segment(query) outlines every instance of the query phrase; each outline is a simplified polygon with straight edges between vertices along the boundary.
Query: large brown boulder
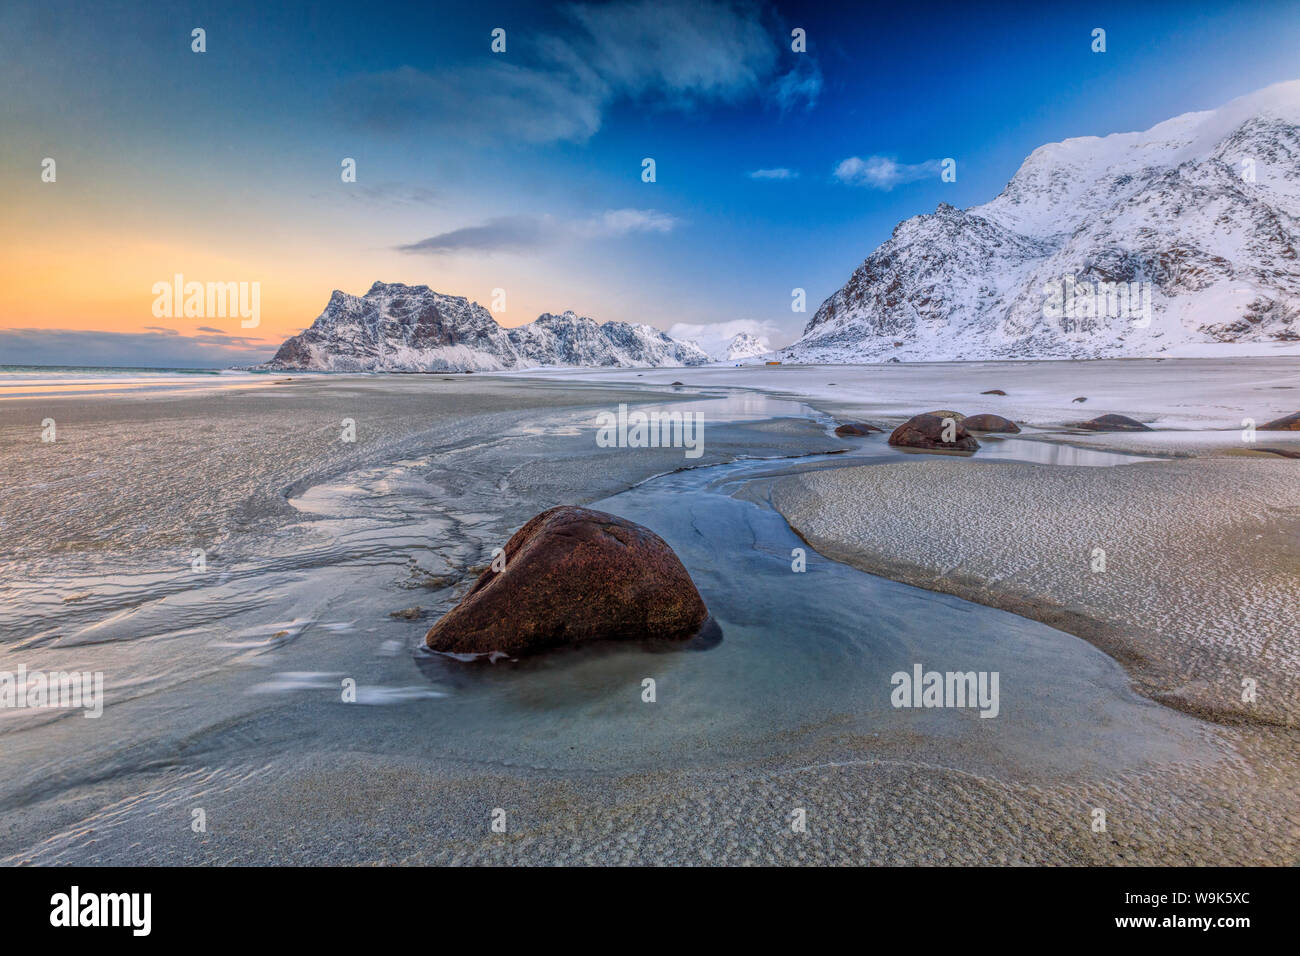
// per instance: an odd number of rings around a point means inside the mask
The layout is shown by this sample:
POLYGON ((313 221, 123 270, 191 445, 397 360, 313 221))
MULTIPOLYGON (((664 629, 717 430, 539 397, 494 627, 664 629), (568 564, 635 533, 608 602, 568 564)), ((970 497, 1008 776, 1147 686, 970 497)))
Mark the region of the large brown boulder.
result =
POLYGON ((1293 431, 1300 430, 1300 411, 1291 415, 1283 417, 1267 423, 1258 427, 1258 430, 1272 431, 1275 430, 1284 430, 1293 431))
POLYGON ((953 436, 954 442, 943 442, 944 418, 931 414, 919 414, 896 428, 887 441, 891 445, 929 450, 941 450, 974 452, 980 447, 976 439, 967 432, 961 422, 957 422, 953 436))
POLYGON ((970 431, 997 433, 1019 433, 1020 429, 1015 423, 1001 416, 993 414, 978 414, 964 419, 961 423, 962 427, 970 431))
POLYGON ((1106 414, 1089 421, 1076 423, 1074 427, 1095 431, 1153 431, 1148 426, 1129 417, 1116 414, 1106 414))
POLYGON ((605 639, 686 639, 696 635, 708 617, 707 609, 685 568, 670 547, 649 529, 613 515, 581 507, 561 506, 539 513, 514 534, 505 546, 503 571, 485 570, 465 597, 427 632, 426 643, 433 650, 452 653, 521 656, 554 647, 605 639))

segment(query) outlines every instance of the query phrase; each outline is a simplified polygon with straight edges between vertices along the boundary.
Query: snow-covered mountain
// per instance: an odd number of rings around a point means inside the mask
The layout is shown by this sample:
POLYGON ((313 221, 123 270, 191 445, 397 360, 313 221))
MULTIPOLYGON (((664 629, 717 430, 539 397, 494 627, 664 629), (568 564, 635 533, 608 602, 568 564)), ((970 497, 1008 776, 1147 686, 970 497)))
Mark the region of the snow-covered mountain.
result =
POLYGON ((754 358, 774 351, 769 335, 780 331, 772 323, 751 319, 724 319, 703 324, 679 322, 669 327, 666 334, 679 341, 688 342, 700 348, 716 363, 730 363, 754 358))
POLYGON ((764 355, 773 351, 769 343, 748 332, 741 332, 732 337, 723 354, 716 357, 723 361, 739 361, 764 355))
POLYGON ((703 364, 708 361, 708 355, 693 344, 676 341, 661 331, 648 325, 613 322, 599 323, 566 310, 562 315, 545 314, 526 325, 506 331, 524 367, 544 365, 561 366, 650 366, 659 367, 703 364))
POLYGON ((435 293, 426 286, 376 282, 363 297, 334 291, 324 311, 309 328, 285 341, 265 368, 331 371, 494 371, 546 366, 633 366, 658 367, 707 364, 709 357, 693 344, 676 341, 654 327, 617 322, 600 323, 567 311, 560 315, 544 314, 530 324, 508 330, 500 326, 486 309, 464 298, 435 293))
POLYGON ((1235 100, 1218 109, 1178 116, 1142 132, 1070 139, 1035 149, 997 198, 964 211, 941 203, 934 213, 906 219, 818 310, 783 356, 806 362, 1132 356, 1189 353, 1216 343, 1245 343, 1258 352, 1300 339, 1300 82, 1292 80, 1235 100))

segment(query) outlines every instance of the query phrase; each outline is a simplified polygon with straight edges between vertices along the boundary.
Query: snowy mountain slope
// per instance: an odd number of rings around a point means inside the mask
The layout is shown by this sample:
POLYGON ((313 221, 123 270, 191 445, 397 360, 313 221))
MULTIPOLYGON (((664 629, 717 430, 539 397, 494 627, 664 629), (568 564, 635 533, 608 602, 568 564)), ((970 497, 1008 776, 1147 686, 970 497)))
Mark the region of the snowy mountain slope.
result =
POLYGON ((747 332, 742 332, 735 335, 726 346, 725 353, 717 357, 721 360, 732 362, 761 356, 769 353, 773 350, 767 341, 747 332))
POLYGON ((363 297, 335 291, 322 314, 303 332, 286 340, 265 368, 334 371, 497 371, 542 366, 672 366, 705 364, 709 357, 692 344, 678 342, 650 326, 613 322, 602 324, 567 311, 560 316, 545 314, 532 323, 512 330, 500 327, 487 310, 467 299, 433 292, 426 286, 376 282, 363 297))
POLYGON ((1006 358, 1148 356, 1218 343, 1248 344, 1257 352, 1300 337, 1300 80, 1267 88, 1211 111, 1184 114, 1143 132, 1071 139, 1034 150, 998 198, 963 211, 941 203, 934 213, 907 219, 820 308, 784 355, 792 360, 816 362, 1006 358))
POLYGON ((570 310, 558 315, 544 314, 532 323, 506 331, 524 366, 650 366, 655 367, 704 364, 709 357, 691 343, 676 342, 663 332, 648 325, 614 322, 598 323, 591 318, 578 316, 570 310))

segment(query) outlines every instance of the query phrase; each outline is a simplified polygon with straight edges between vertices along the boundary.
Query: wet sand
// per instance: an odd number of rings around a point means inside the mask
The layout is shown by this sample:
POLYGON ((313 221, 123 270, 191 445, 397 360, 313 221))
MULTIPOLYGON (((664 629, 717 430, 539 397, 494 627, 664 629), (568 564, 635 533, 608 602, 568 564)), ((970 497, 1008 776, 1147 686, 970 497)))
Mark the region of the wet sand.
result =
MULTIPOLYGON (((7 475, 0 510, 6 533, 3 667, 103 666, 114 690, 103 720, 5 721, 0 859, 8 863, 1087 863, 1292 863, 1300 854, 1300 802, 1293 731, 1206 723, 1137 699, 1128 705, 1179 744, 1171 755, 1112 760, 1104 750, 1073 769, 947 746, 943 734, 882 733, 837 717, 800 719, 797 734, 774 726, 767 741, 696 718, 699 760, 672 753, 626 763, 594 749, 583 727, 609 706, 603 699, 527 703, 534 713, 510 740, 450 739, 432 710, 467 688, 428 682, 411 653, 430 620, 451 605, 502 537, 540 509, 559 502, 590 503, 686 465, 678 449, 599 455, 582 428, 598 408, 690 397, 694 391, 482 376, 421 377, 304 379, 272 389, 167 399, 6 403, 21 412, 0 433, 7 475), (379 706, 342 707, 331 689, 342 672, 381 692, 379 706), (191 547, 211 547, 217 578, 200 587, 183 575, 191 547), (31 448, 46 414, 60 419, 62 447, 31 448), (357 422, 357 443, 337 441, 344 416, 357 422), (389 610, 419 605, 421 621, 391 619, 389 610), (507 833, 490 832, 490 813, 506 809, 507 833), (794 808, 808 810, 807 833, 789 827, 794 808), (196 806, 206 812, 206 833, 189 827, 196 806), (1107 831, 1090 829, 1097 807, 1107 810, 1107 831)), ((860 448, 829 436, 826 420, 792 417, 711 425, 702 464, 860 448)), ((1095 693, 1123 694, 1122 672, 1086 647, 1106 676, 1095 693)), ((822 458, 791 483, 839 474, 840 457, 822 458)), ((775 689, 794 700, 815 688, 803 682, 775 689)), ((959 615, 972 605, 920 591, 959 615)), ((716 573, 727 578, 727 547, 717 547, 716 573)), ((552 667, 562 678, 597 664, 552 667)))
MULTIPOLYGON (((261 530, 296 516, 284 493, 424 447, 455 448, 467 441, 509 434, 530 410, 606 407, 618 401, 671 400, 671 391, 594 391, 590 386, 494 380, 463 376, 301 377, 283 384, 142 397, 127 394, 86 399, 66 395, 6 400, 0 436, 0 461, 4 462, 3 516, 6 545, 0 560, 62 561, 58 554, 88 550, 184 549, 218 546, 232 534, 261 530), (55 419, 58 440, 42 443, 42 420, 55 419), (343 441, 346 419, 355 423, 355 441, 343 441)), ((587 476, 597 497, 654 473, 642 455, 587 476)), ((659 463, 664 469, 679 457, 663 454, 659 463)))
POLYGON ((905 463, 820 471, 783 480, 772 489, 772 501, 798 533, 821 552, 873 573, 1017 613, 1084 637, 1123 663, 1149 697, 1209 719, 1300 728, 1300 489, 1296 466, 1289 461, 1224 459, 1141 462, 1109 468, 1061 467, 916 455, 905 463), (1259 684, 1257 699, 1244 703, 1242 681, 1249 677, 1259 684))

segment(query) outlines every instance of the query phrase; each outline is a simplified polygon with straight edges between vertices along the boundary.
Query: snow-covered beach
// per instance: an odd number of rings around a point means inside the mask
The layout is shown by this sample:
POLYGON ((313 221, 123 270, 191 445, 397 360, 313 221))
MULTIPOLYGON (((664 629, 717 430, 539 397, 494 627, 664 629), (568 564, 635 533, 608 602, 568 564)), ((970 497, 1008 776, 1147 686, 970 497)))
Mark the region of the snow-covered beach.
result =
MULTIPOLYGON (((1291 412, 1300 377, 1285 361, 1215 361, 558 371, 498 376, 296 376, 260 387, 150 395, 15 397, 5 429, 5 666, 104 672, 104 719, 81 721, 17 711, 5 724, 2 857, 11 862, 504 862, 1285 863, 1300 847, 1296 729, 1278 682, 1294 678, 1295 642, 1283 593, 1295 576, 1294 462, 1245 448, 1239 421, 1291 412), (539 510, 558 503, 586 504, 626 516, 662 533, 681 557, 724 632, 710 650, 665 655, 629 648, 467 673, 421 654, 423 630, 457 601, 498 543, 539 510), (895 422, 931 407, 1007 414, 1026 423, 1019 437, 987 440, 971 459, 907 454, 874 437, 837 439, 836 421, 895 422), (890 708, 889 673, 914 663, 1001 672, 1003 700, 996 720, 961 711, 906 712, 890 708), (630 409, 679 408, 706 416, 702 457, 688 460, 681 448, 601 447, 596 419, 626 403, 630 409), (1030 585, 1122 630, 1122 645, 1002 599, 1030 585), (978 583, 968 602, 868 556, 900 558, 978 583), (1169 432, 1078 434, 1063 423, 1107 412, 1130 414, 1169 432), (1207 705, 1244 675, 1259 682, 1255 711, 1207 705), (1076 545, 1125 531, 1096 576, 1076 545), (495 838, 483 823, 493 807, 509 808, 511 835, 495 838), (774 505, 812 545, 804 574, 791 569, 798 540, 774 505), (813 822, 803 840, 791 839, 789 812, 801 806, 813 822), (657 676, 661 695, 652 709, 639 698, 644 677, 657 676), (355 677, 360 705, 340 703, 338 682, 355 677), (38 441, 44 416, 59 421, 58 442, 38 441), (187 827, 194 806, 207 810, 206 835, 187 827), (1107 833, 1090 829, 1096 807, 1108 813, 1107 833), (206 573, 193 572, 193 549, 206 551, 206 573), (356 442, 341 441, 344 418, 356 423, 356 442), (1090 606, 1104 580, 1117 596, 1090 606)), ((1259 433, 1259 444, 1296 446, 1291 432, 1259 433)))
MULTIPOLYGON (((1130 453, 1133 462, 1117 468, 1059 467, 1046 455, 1012 454, 1018 461, 956 459, 926 454, 901 455, 898 463, 820 470, 782 480, 772 489, 772 501, 797 531, 819 550, 866 570, 1034 617, 1089 639, 1126 663, 1148 693, 1173 705, 1228 720, 1297 723, 1300 682, 1300 627, 1294 596, 1300 592, 1300 481, 1295 463, 1263 448, 1300 454, 1300 432, 1252 429, 1293 412, 1300 403, 1300 367, 1292 357, 1264 358, 846 366, 760 366, 676 370, 686 386, 743 386, 803 399, 846 420, 865 419, 891 428, 903 418, 937 407, 969 415, 993 412, 1021 423, 1017 444, 1029 441, 1130 453), (1070 424, 1112 412, 1133 417, 1154 430, 1139 432, 1087 432, 1070 424), (1250 677, 1274 689, 1262 699, 1243 703, 1240 683, 1250 677), (1194 460, 1144 461, 1137 455, 1194 460)), ((984 436, 986 459, 1002 451, 1003 436, 984 436)), ((638 380, 654 382, 675 370, 637 372, 638 380)), ((620 373, 600 372, 582 376, 615 382, 620 373)), ((883 445, 885 434, 856 441, 883 445)))
POLYGON ((773 491, 773 503, 802 536, 823 553, 875 573, 1012 611, 1082 636, 1124 663, 1144 692, 1165 704, 1228 722, 1278 722, 1294 728, 1300 720, 1300 607, 1300 486, 1294 461, 1213 460, 1143 462, 1106 468, 950 460, 933 460, 825 471, 784 479, 773 491), (1245 680, 1253 680, 1265 691, 1243 701, 1245 680))

